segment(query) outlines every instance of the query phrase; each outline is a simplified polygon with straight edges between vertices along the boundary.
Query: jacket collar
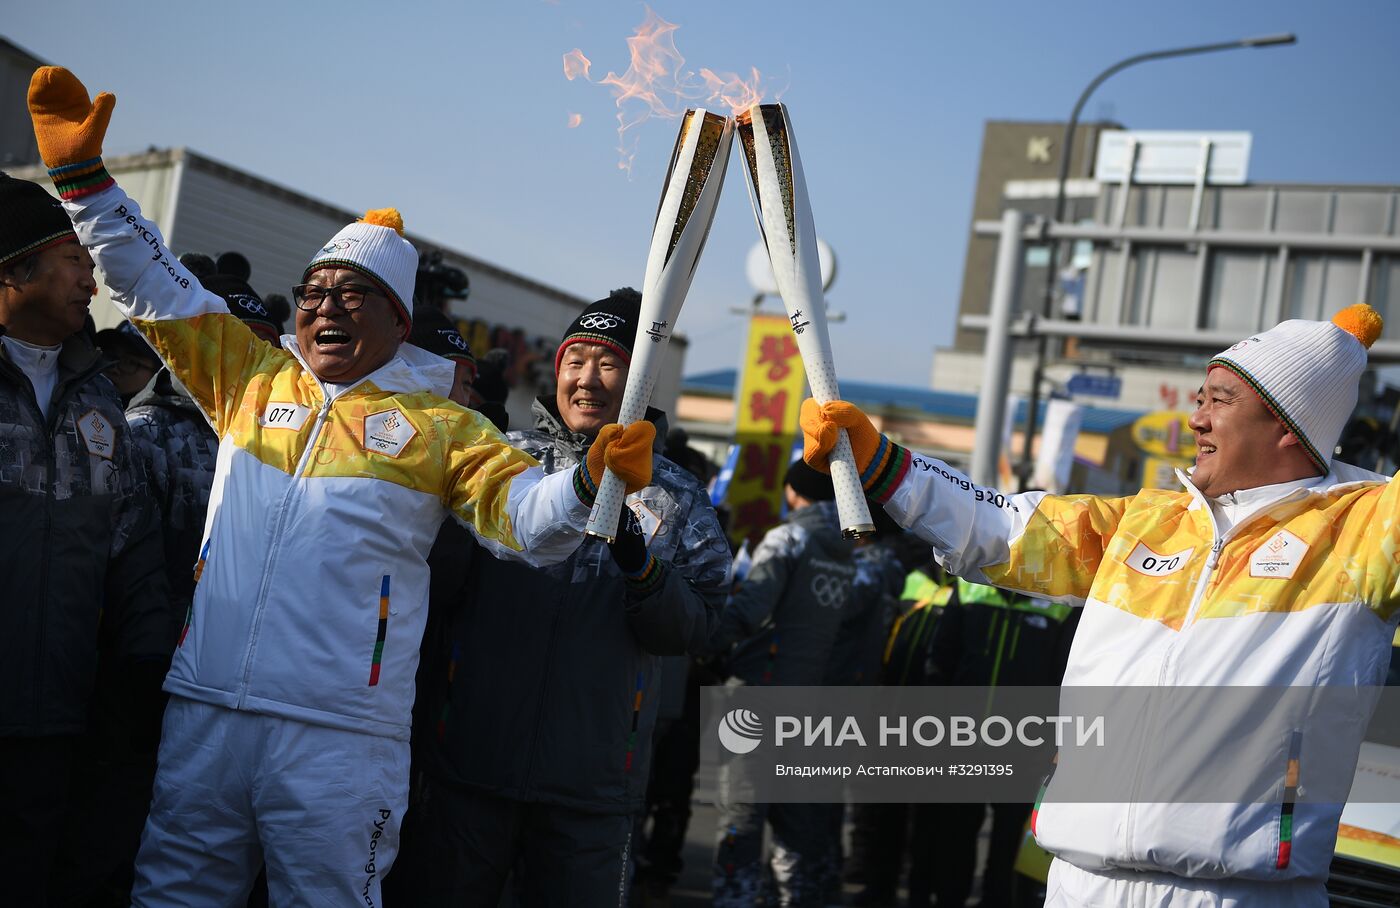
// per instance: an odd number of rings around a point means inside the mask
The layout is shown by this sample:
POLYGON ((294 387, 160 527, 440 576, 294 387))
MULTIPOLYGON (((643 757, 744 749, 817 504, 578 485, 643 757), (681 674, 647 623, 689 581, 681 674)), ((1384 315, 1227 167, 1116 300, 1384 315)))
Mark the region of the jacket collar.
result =
MULTIPOLYGON (((79 331, 64 341, 58 356, 59 382, 63 382, 75 375, 87 375, 106 367, 113 362, 109 357, 105 357, 85 331, 79 331)), ((9 356, 3 349, 4 345, 0 342, 0 357, 13 369, 18 370, 9 356)), ((6 335, 4 328, 0 325, 0 338, 6 335)))
MULTIPOLYGON (((1243 503, 1263 505, 1276 503, 1301 491, 1312 494, 1327 494, 1341 489, 1388 482, 1391 477, 1333 459, 1328 475, 1321 477, 1313 477, 1249 489, 1232 494, 1243 503)), ((1194 484, 1191 476, 1186 470, 1176 469, 1177 478, 1201 505, 1209 500, 1194 484)))
MULTIPOLYGON (((532 406, 536 429, 548 435, 557 447, 573 454, 580 462, 592 441, 592 437, 571 430, 564 424, 553 396, 538 396, 532 406)), ((645 418, 656 426, 656 437, 652 449, 657 453, 663 452, 668 421, 665 412, 648 406, 645 418)))
MULTIPOLYGON (((455 374, 455 366, 449 361, 408 343, 402 343, 393 357, 378 369, 355 382, 350 389, 357 389, 366 382, 371 382, 381 390, 393 393, 411 393, 427 391, 446 397, 450 394, 455 374)), ((319 378, 307 363, 294 335, 282 335, 282 346, 294 356, 308 375, 315 379, 325 394, 328 384, 319 378)))
POLYGON ((1291 501, 1300 501, 1312 495, 1326 495, 1345 490, 1386 483, 1389 477, 1333 459, 1327 476, 1306 478, 1243 490, 1215 499, 1209 499, 1196 487, 1186 471, 1179 469, 1175 473, 1193 498, 1192 509, 1204 508, 1213 525, 1218 525, 1216 507, 1230 518, 1229 527, 1222 532, 1217 528, 1217 536, 1227 537, 1273 508, 1291 501))

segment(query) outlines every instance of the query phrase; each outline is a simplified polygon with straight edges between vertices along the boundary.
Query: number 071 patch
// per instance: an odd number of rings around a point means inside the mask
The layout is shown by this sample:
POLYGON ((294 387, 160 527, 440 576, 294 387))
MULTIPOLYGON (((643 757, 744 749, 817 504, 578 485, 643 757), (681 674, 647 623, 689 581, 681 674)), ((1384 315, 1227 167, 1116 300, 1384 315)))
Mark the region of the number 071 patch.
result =
POLYGON ((311 413, 310 408, 289 402, 269 402, 259 419, 260 425, 265 428, 300 430, 311 413))

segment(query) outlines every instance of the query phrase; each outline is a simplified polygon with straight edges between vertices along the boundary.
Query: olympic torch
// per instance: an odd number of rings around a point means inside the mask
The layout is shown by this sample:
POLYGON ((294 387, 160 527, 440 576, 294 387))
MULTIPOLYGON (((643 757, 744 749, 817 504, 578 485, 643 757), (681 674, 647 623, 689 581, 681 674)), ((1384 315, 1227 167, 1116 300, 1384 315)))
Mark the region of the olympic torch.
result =
MULTIPOLYGON (((784 104, 756 104, 737 116, 737 129, 745 158, 754 212, 802 359, 814 397, 822 404, 840 398, 827 326, 815 231, 805 181, 787 110, 784 104)), ((872 534, 875 530, 845 430, 841 430, 829 461, 843 533, 848 538, 872 534)))
MULTIPOLYGON (((691 109, 684 114, 659 204, 644 279, 637 337, 618 419, 623 426, 644 418, 672 333, 710 229, 723 182, 732 140, 733 123, 729 118, 700 109, 691 109)), ((612 542, 625 496, 624 483, 610 471, 604 473, 585 532, 612 542)))

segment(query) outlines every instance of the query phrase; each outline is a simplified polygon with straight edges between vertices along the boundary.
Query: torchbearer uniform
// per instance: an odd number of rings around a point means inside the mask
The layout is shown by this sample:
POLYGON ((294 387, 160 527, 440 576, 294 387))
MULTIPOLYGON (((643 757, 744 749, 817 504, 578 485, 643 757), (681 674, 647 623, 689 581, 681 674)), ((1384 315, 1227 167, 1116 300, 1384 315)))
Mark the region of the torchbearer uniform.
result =
MULTIPOLYGON (((1225 687, 1356 687, 1355 719, 1339 734, 1300 733, 1292 762, 1302 777, 1285 784, 1286 759, 1267 767, 1269 786, 1308 785, 1307 768, 1327 756, 1352 767, 1388 665, 1400 594, 1400 477, 1387 478, 1331 460, 1331 453, 1354 404, 1368 344, 1380 333, 1379 316, 1359 305, 1328 322, 1289 321, 1220 353, 1208 368, 1226 368, 1245 381, 1295 436, 1322 475, 1207 498, 1181 473, 1184 491, 1147 490, 1119 499, 1030 493, 1006 497, 978 487, 945 464, 891 444, 845 403, 821 412, 814 403, 804 405, 803 426, 813 450, 833 425, 849 426, 867 490, 893 517, 932 544, 940 562, 965 579, 1085 607, 1064 678, 1065 686, 1225 687)), ((1043 803, 1031 821, 1039 843, 1057 856, 1049 883, 1049 906, 1321 906, 1343 804, 1287 801, 1269 803, 1043 803)), ((1171 766, 1174 741, 1146 739, 1140 765, 1171 766)))
MULTIPOLYGON (((428 594, 427 555, 443 519, 450 514, 472 532, 479 546, 499 556, 535 564, 562 562, 578 546, 603 463, 546 476, 529 456, 509 446, 484 419, 443 398, 454 372, 451 363, 408 345, 366 377, 342 386, 320 381, 291 337, 283 350, 264 344, 177 260, 155 227, 104 170, 99 151, 112 96, 88 102, 85 88, 68 72, 48 67, 36 73, 29 93, 36 134, 80 241, 93 253, 116 302, 180 380, 221 439, 197 572, 200 578, 165 687, 170 693, 151 812, 138 861, 134 905, 241 905, 261 861, 267 863, 271 901, 278 905, 378 905, 381 878, 393 860, 407 793, 409 719, 428 594)), ((349 225, 313 256, 306 273, 322 267, 357 270, 399 307, 406 329, 417 256, 392 214, 349 225)), ((608 463, 635 479, 644 475, 608 450, 608 463)))

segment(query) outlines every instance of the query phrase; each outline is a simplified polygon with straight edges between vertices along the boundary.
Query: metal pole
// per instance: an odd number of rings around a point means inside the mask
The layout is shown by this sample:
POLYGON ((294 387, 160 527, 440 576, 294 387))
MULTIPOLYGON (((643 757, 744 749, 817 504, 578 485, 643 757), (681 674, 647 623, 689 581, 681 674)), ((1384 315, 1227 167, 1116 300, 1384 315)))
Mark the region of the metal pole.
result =
MULTIPOLYGON (((1072 155, 1074 136, 1082 108, 1097 87, 1109 77, 1124 69, 1139 63, 1160 59, 1251 47, 1267 47, 1296 44, 1296 35, 1285 33, 1218 43, 1163 50, 1136 55, 1115 63, 1095 77, 1081 93, 1074 106, 1062 139, 1053 220, 1055 224, 1063 223, 1066 204, 1066 184, 1072 155)), ((1048 338, 1040 337, 1037 343, 1037 354, 1029 393, 1027 422, 1019 474, 1023 491, 1029 479, 1032 449, 1037 427, 1040 387, 1044 380, 1045 362, 1048 355, 1048 338)), ((1053 316, 1054 287, 1060 268, 1060 243, 1051 243, 1048 270, 1042 297, 1041 316, 1048 319, 1053 316)))
POLYGON ((997 487, 997 464, 1004 422, 1012 360, 1011 352, 1010 325, 1021 272, 1024 213, 1010 208, 1004 213, 995 269, 984 360, 983 376, 976 415, 974 444, 971 462, 970 479, 980 486, 997 487))

